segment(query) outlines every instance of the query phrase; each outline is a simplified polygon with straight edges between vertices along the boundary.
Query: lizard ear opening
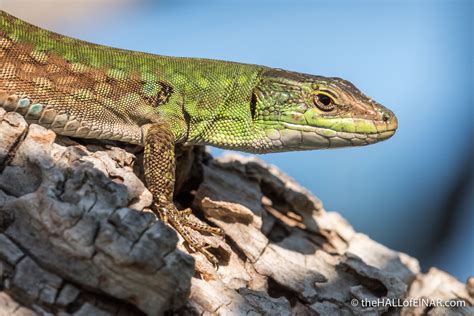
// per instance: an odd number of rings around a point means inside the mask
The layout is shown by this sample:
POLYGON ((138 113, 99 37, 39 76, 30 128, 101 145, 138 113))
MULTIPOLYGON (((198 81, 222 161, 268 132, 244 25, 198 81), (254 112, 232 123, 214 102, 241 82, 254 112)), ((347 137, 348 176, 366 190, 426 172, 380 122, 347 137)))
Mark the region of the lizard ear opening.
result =
POLYGON ((256 112, 257 101, 257 97, 255 93, 252 93, 252 94, 250 102, 250 109, 252 120, 255 118, 256 112))

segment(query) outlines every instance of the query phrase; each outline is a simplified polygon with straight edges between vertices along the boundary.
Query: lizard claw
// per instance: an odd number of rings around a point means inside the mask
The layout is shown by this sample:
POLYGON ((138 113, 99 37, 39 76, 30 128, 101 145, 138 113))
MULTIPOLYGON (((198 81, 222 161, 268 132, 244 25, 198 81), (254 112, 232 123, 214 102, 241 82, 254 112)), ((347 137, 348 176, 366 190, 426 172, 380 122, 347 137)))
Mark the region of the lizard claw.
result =
POLYGON ((202 253, 213 266, 217 270, 219 266, 219 262, 215 255, 214 255, 207 249, 211 248, 211 245, 204 243, 191 234, 188 230, 192 230, 199 233, 208 233, 222 237, 226 235, 223 230, 219 228, 210 226, 204 223, 199 222, 188 215, 192 215, 192 211, 189 207, 181 211, 177 210, 175 206, 171 203, 166 209, 158 208, 161 219, 166 218, 168 224, 174 228, 183 238, 191 248, 195 251, 202 253))

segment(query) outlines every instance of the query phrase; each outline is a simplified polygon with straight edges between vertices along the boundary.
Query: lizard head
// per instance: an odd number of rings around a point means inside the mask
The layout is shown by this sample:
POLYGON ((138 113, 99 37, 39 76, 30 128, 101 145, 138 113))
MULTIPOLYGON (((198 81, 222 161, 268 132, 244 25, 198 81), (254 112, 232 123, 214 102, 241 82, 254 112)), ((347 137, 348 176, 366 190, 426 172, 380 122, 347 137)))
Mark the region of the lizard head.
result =
POLYGON ((387 139, 394 134, 397 127, 397 120, 394 113, 365 95, 349 82, 339 78, 330 78, 285 71, 277 69, 267 69, 262 72, 259 82, 253 92, 250 108, 252 119, 257 129, 264 132, 265 136, 262 141, 267 149, 262 151, 285 151, 366 145, 387 139))

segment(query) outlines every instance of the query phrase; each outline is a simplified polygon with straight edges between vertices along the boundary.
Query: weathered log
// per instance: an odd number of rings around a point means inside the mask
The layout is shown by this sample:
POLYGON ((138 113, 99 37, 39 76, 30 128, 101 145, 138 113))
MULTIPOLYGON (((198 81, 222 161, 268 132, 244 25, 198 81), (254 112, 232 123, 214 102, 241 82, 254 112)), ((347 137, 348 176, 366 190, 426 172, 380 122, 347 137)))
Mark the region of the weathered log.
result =
POLYGON ((468 315, 474 313, 474 281, 463 284, 443 272, 433 269, 426 274, 420 273, 418 261, 406 255, 389 249, 357 232, 337 213, 326 212, 319 200, 277 169, 256 159, 232 155, 214 159, 200 147, 183 147, 178 150, 178 171, 175 199, 180 207, 192 207, 198 220, 206 221, 225 230, 226 239, 204 236, 221 263, 218 271, 201 255, 188 248, 172 229, 160 222, 150 210, 151 196, 141 180, 140 152, 131 147, 126 151, 116 145, 60 137, 37 125, 28 126, 20 116, 0 110, 0 315, 70 314, 79 315, 159 315, 169 311, 181 315, 213 314, 222 315, 311 315, 392 314, 417 315, 428 311, 432 314, 468 315), (464 302, 465 307, 389 306, 385 304, 363 306, 363 302, 385 301, 393 303, 422 298, 464 302))

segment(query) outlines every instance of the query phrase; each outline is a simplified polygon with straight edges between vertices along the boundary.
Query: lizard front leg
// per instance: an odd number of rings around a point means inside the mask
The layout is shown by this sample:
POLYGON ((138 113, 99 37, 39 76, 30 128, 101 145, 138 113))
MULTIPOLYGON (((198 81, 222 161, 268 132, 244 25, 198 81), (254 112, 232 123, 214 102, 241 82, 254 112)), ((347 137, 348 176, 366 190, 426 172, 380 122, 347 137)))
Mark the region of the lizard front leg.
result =
POLYGON ((175 140, 168 123, 156 123, 144 128, 144 169, 145 179, 148 188, 153 195, 154 203, 154 209, 158 214, 162 221, 172 226, 184 239, 191 247, 205 255, 209 261, 215 265, 219 264, 217 258, 208 251, 206 243, 196 239, 189 232, 190 229, 200 232, 205 232, 218 235, 224 234, 221 229, 212 227, 208 225, 204 225, 193 220, 188 216, 192 213, 190 209, 179 211, 173 203, 173 196, 175 180, 175 171, 176 165, 174 152, 175 140))

